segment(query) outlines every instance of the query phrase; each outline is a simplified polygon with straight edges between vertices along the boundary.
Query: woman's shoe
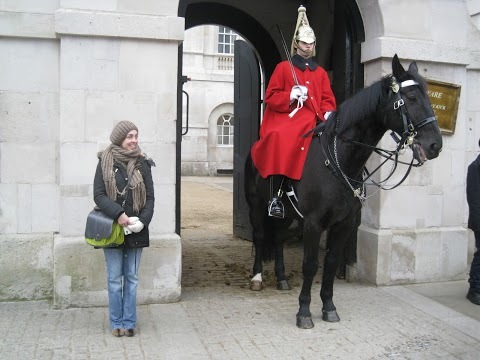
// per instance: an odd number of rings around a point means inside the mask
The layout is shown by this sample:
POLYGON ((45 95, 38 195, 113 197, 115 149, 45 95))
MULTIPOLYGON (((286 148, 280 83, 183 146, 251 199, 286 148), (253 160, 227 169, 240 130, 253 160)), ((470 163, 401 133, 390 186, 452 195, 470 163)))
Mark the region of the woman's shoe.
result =
POLYGON ((134 329, 126 329, 124 333, 125 336, 129 337, 133 337, 135 334, 135 333, 134 329))
POLYGON ((119 328, 115 329, 112 330, 112 335, 116 337, 120 337, 124 335, 124 330, 119 328))
POLYGON ((469 291, 467 294, 466 298, 471 302, 476 305, 480 305, 480 293, 478 292, 473 291, 469 291))

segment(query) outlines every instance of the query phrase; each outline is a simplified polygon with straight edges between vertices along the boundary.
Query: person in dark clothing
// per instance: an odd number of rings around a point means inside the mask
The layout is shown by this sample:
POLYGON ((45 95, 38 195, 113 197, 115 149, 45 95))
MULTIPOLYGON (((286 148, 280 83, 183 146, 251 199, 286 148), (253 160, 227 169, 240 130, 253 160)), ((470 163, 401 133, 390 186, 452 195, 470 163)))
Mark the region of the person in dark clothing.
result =
POLYGON ((474 233, 476 250, 474 254, 469 275, 469 282, 470 286, 466 298, 474 304, 480 305, 480 155, 468 166, 466 185, 466 192, 469 209, 468 226, 474 233))
POLYGON ((136 298, 138 282, 138 273, 142 249, 149 246, 149 231, 148 227, 153 215, 155 199, 151 168, 155 164, 142 153, 138 144, 138 130, 135 124, 129 121, 120 121, 114 128, 110 136, 111 143, 105 150, 98 153, 99 160, 94 179, 94 201, 98 207, 124 227, 125 237, 124 245, 114 248, 104 248, 107 274, 110 325, 114 336, 134 336, 136 329, 136 298))

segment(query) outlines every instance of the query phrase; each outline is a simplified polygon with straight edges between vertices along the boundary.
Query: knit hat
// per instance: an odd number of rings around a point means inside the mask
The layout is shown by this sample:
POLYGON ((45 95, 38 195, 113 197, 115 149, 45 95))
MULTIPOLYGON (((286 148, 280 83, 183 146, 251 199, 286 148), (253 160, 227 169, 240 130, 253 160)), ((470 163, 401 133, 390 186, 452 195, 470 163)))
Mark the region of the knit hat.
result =
POLYGON ((129 121, 124 120, 116 124, 111 133, 110 138, 111 142, 120 147, 130 131, 135 130, 138 132, 138 130, 137 126, 133 123, 129 121))

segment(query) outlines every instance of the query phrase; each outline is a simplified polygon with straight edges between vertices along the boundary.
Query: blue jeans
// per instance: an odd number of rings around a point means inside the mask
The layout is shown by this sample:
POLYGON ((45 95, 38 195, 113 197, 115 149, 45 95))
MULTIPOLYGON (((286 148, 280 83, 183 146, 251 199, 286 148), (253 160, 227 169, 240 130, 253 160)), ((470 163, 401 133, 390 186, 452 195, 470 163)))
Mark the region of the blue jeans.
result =
POLYGON ((474 231, 475 238, 475 242, 476 250, 474 254, 469 275, 470 291, 480 293, 480 231, 474 231))
POLYGON ((109 319, 111 328, 116 329, 120 328, 127 329, 134 329, 136 326, 136 298, 138 282, 138 272, 142 250, 142 248, 105 248, 104 251, 106 263, 108 287, 109 309, 109 319))

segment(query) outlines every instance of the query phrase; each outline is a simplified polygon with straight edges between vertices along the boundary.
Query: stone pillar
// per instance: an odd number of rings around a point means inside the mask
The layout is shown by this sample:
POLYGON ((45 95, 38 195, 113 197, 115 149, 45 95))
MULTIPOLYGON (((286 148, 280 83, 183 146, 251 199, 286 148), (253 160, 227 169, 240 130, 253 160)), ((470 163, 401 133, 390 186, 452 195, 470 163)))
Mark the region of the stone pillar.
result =
POLYGON ((59 197, 57 163, 58 153, 59 103, 59 50, 54 31, 53 13, 56 8, 53 1, 31 1, 11 2, 0 2, 0 188, 0 301, 26 300, 51 298, 53 294, 53 283, 52 279, 53 257, 52 247, 53 233, 59 229, 59 197))
POLYGON ((176 16, 177 1, 167 2, 135 1, 98 2, 90 1, 82 3, 95 9, 66 8, 72 1, 61 1, 63 7, 55 11, 55 31, 59 41, 59 140, 58 144, 59 164, 59 231, 54 240, 54 307, 107 305, 105 263, 102 250, 96 250, 85 245, 83 237, 86 216, 93 207, 92 183, 97 161, 96 153, 109 145, 109 135, 115 123, 124 119, 133 121, 139 127, 139 143, 142 150, 155 160, 157 166, 152 168, 156 200, 154 217, 150 225, 150 247, 144 250, 140 267, 140 279, 138 295, 139 304, 176 301, 180 299, 181 251, 180 239, 175 232, 175 169, 177 61, 178 46, 184 35, 184 19, 176 16))
MULTIPOLYGON (((461 97, 457 117, 455 134, 443 136, 443 150, 438 158, 428 162, 420 168, 414 168, 403 185, 392 191, 380 191, 376 193, 373 187, 368 189, 370 197, 362 210, 362 223, 358 235, 358 251, 357 274, 358 279, 381 285, 462 279, 466 278, 468 234, 465 225, 466 202, 465 197, 466 100, 468 96, 467 77, 467 66, 472 60, 472 55, 468 47, 468 37, 469 21, 464 2, 444 0, 440 6, 433 1, 375 2, 359 0, 358 4, 361 11, 366 31, 366 40, 362 47, 362 60, 365 65, 365 81, 367 85, 392 72, 391 59, 396 52, 406 68, 412 60, 416 60, 420 74, 426 78, 461 85, 461 97), (409 13, 407 17, 399 17, 394 14, 409 13)), ((378 145, 389 149, 393 148, 391 138, 387 134, 378 145)), ((402 178, 405 167, 401 167, 389 183, 394 184, 402 178)), ((388 164, 381 171, 377 180, 386 178, 391 168, 388 164)), ((369 166, 374 169, 380 160, 371 160, 369 166)), ((411 159, 411 153, 407 152, 404 159, 411 159)))

